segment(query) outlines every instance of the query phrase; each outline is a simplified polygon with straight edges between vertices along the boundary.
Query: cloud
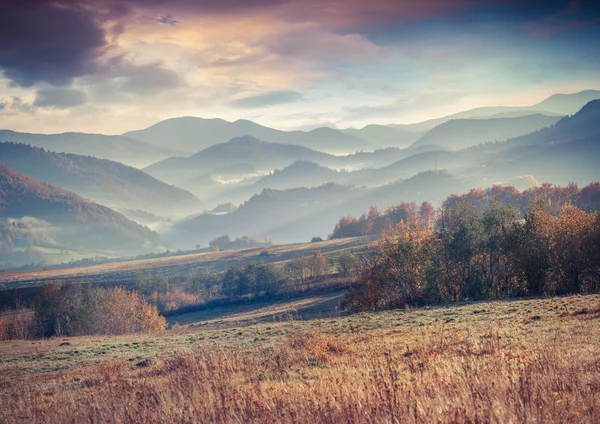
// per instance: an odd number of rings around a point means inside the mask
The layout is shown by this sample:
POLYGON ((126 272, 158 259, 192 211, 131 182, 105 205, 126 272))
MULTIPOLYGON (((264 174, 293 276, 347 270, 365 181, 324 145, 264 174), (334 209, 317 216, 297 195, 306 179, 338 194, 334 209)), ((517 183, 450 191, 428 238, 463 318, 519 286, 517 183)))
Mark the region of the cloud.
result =
POLYGON ((12 97, 12 102, 10 108, 11 112, 16 113, 24 113, 29 114, 34 113, 34 109, 30 103, 28 103, 24 102, 22 98, 17 96, 12 97))
POLYGON ((113 7, 110 12, 101 12, 91 7, 89 3, 79 0, 68 1, 64 0, 8 0, 3 4, 0 16, 0 68, 6 77, 18 86, 29 87, 39 82, 45 82, 55 85, 68 85, 76 77, 92 73, 96 66, 96 60, 107 46, 107 30, 102 26, 118 15, 119 8, 113 7))
POLYGON ((175 19, 170 15, 164 15, 166 16, 161 16, 155 19, 155 21, 161 23, 173 26, 179 24, 179 21, 175 19))
POLYGON ((122 68, 123 72, 122 78, 124 78, 119 88, 126 93, 142 95, 165 91, 185 86, 186 82, 179 74, 166 67, 159 61, 154 63, 139 65, 131 63, 124 64, 122 68))
POLYGON ((328 32, 312 24, 299 24, 288 27, 284 30, 270 34, 259 40, 259 44, 269 51, 280 56, 329 62, 356 62, 375 57, 382 49, 369 42, 364 36, 357 34, 340 35, 328 32))
POLYGON ((267 107, 289 103, 293 103, 299 101, 303 98, 302 94, 295 91, 286 90, 282 90, 241 98, 230 102, 230 105, 237 108, 258 108, 267 107))
POLYGON ((86 103, 87 97, 83 91, 69 88, 58 88, 51 87, 38 90, 33 105, 36 107, 58 109, 67 109, 72 107, 81 105, 86 103))

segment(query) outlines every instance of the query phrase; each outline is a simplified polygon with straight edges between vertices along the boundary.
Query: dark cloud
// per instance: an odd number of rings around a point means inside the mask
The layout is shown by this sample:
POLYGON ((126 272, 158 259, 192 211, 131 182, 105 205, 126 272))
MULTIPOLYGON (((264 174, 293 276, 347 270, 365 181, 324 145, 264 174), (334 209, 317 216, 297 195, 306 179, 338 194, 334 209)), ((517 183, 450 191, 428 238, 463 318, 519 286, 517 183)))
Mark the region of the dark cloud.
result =
POLYGON ((174 26, 179 24, 179 21, 175 19, 170 15, 165 15, 167 16, 161 16, 155 19, 156 21, 157 22, 165 24, 174 26))
POLYGON ((34 106, 42 108, 66 109, 86 103, 87 97, 83 91, 69 88, 53 88, 45 88, 37 91, 34 106))
POLYGON ((107 33, 103 26, 124 13, 123 6, 111 1, 109 8, 93 8, 93 3, 80 0, 8 0, 3 3, 0 16, 0 68, 6 77, 17 85, 28 87, 40 82, 45 82, 55 85, 68 85, 74 77, 92 73, 96 65, 96 59, 107 45, 107 33))
POLYGON ((268 107, 276 105, 296 102, 302 99, 304 97, 299 92, 283 90, 281 91, 276 91, 258 95, 243 98, 235 100, 230 103, 231 106, 239 108, 255 108, 268 107))

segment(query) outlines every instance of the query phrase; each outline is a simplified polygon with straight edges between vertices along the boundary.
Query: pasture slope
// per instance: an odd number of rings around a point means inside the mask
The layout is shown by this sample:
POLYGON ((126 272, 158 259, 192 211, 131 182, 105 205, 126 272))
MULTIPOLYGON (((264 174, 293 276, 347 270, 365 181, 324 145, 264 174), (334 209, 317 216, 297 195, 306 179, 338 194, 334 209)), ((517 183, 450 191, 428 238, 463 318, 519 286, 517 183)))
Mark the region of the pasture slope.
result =
POLYGON ((376 240, 377 236, 358 237, 332 240, 317 242, 274 245, 266 247, 203 253, 184 252, 180 255, 149 259, 128 260, 88 266, 59 268, 27 271, 10 271, 0 272, 0 291, 36 286, 49 282, 61 281, 74 282, 109 283, 125 283, 129 281, 139 272, 147 272, 156 273, 167 276, 184 275, 192 269, 200 270, 204 269, 223 270, 235 263, 251 263, 255 262, 282 263, 299 256, 313 255, 318 248, 325 254, 335 254, 336 251, 368 245, 376 240))
POLYGON ((411 423, 440 422, 557 422, 587 423, 600 422, 600 325, 600 295, 469 303, 341 316, 333 307, 331 317, 305 320, 296 312, 325 299, 306 299, 278 305, 257 304, 253 309, 215 311, 211 314, 176 317, 186 325, 176 325, 163 334, 10 341, 0 343, 0 423, 42 422, 200 422, 231 423, 287 422, 308 423, 360 422, 411 423))

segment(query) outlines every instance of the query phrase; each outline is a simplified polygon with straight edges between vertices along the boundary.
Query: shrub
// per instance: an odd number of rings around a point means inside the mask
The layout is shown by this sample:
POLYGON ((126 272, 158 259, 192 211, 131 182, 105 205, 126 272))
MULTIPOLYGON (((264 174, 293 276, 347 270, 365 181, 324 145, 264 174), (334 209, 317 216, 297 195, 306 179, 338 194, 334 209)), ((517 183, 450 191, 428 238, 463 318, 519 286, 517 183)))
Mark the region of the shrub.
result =
POLYGON ((35 303, 35 320, 40 329, 43 336, 70 336, 92 334, 122 334, 163 331, 166 327, 166 320, 160 316, 156 307, 148 304, 142 295, 135 291, 129 291, 122 288, 113 288, 109 289, 93 288, 89 285, 51 283, 44 286, 35 303))
POLYGON ((37 331, 33 311, 23 308, 18 309, 4 312, 5 313, 0 314, 0 341, 4 340, 21 339, 30 339, 35 338, 37 331))

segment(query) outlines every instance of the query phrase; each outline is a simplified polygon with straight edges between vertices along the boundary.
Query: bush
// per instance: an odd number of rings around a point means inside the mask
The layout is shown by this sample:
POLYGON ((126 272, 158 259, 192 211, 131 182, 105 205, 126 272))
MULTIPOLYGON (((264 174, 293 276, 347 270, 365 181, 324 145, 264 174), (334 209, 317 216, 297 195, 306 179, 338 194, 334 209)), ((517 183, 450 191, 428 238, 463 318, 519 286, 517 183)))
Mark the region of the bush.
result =
POLYGON ((311 242, 312 243, 319 242, 323 242, 324 240, 320 237, 316 236, 318 237, 312 237, 311 242))
POLYGON ((277 268, 271 264, 252 264, 244 266, 239 264, 228 267, 223 276, 222 285, 222 291, 224 295, 232 297, 239 297, 249 295, 256 297, 263 295, 272 295, 279 291, 285 283, 283 273, 277 268))
POLYGON ((0 341, 4 340, 21 339, 33 339, 37 334, 35 319, 33 311, 23 308, 5 312, 0 315, 0 341))
POLYGON ((135 291, 129 291, 122 288, 113 288, 109 289, 93 288, 89 285, 51 283, 44 286, 35 303, 35 320, 43 336, 71 336, 93 334, 121 334, 163 331, 166 327, 166 320, 160 316, 156 307, 148 304, 142 295, 135 291))

